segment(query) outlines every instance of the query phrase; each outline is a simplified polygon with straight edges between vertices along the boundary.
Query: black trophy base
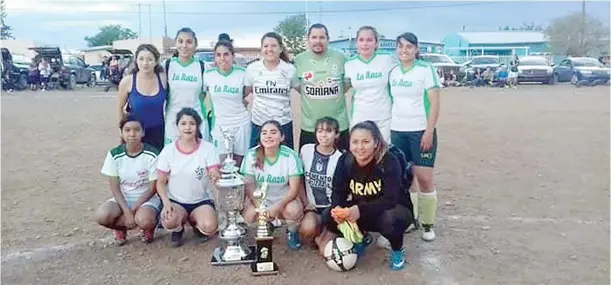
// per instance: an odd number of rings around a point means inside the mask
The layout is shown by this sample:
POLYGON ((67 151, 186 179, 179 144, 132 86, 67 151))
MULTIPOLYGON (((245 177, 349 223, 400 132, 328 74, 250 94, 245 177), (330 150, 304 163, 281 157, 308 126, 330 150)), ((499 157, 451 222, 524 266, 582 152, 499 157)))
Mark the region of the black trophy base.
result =
POLYGON ((274 262, 253 262, 255 263, 251 263, 251 267, 252 273, 255 276, 274 275, 278 274, 278 267, 276 263, 274 262))
POLYGON ((249 246, 250 252, 251 253, 244 258, 239 260, 225 261, 220 258, 220 248, 215 248, 213 254, 211 258, 211 264, 217 266, 233 265, 250 264, 255 263, 257 254, 255 246, 249 246))

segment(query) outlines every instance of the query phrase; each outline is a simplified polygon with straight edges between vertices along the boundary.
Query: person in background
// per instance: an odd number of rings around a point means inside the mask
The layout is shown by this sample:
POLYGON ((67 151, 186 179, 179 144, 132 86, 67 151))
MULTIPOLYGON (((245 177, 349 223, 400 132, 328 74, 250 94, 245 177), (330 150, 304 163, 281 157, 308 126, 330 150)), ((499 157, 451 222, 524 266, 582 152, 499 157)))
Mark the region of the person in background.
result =
POLYGON ((487 67, 482 74, 483 81, 483 85, 485 86, 494 84, 493 83, 494 77, 495 75, 491 68, 492 67, 487 67))
POLYGON ((176 120, 180 135, 178 139, 164 148, 160 153, 157 167, 159 174, 157 185, 158 192, 163 202, 163 209, 161 215, 162 226, 171 233, 171 247, 180 247, 183 243, 184 225, 187 221, 192 225, 194 234, 200 243, 207 241, 217 230, 217 217, 214 202, 211 195, 214 185, 220 177, 220 160, 212 144, 202 139, 201 129, 202 119, 197 111, 191 108, 183 108, 178 112, 176 120))
POLYGON ((510 62, 510 71, 508 75, 508 83, 509 87, 516 89, 518 84, 518 73, 519 59, 517 55, 514 55, 514 57, 510 62))
POLYGON ((126 243, 127 231, 138 227, 143 231, 142 239, 145 243, 153 242, 156 224, 161 202, 156 194, 157 166, 157 159, 159 151, 150 145, 142 142, 144 134, 144 128, 141 122, 133 115, 129 115, 120 121, 119 125, 122 143, 108 151, 101 172, 109 178, 110 191, 113 197, 101 205, 95 212, 95 219, 99 225, 115 230, 115 241, 120 247, 126 243))
POLYGON ((38 66, 36 62, 34 61, 29 65, 28 74, 28 78, 30 90, 33 91, 37 90, 40 75, 40 71, 38 70, 38 66))
POLYGON ((449 76, 446 80, 446 86, 451 87, 455 86, 459 86, 460 83, 457 80, 457 76, 453 69, 451 69, 449 75, 449 76))
POLYGON ((329 32, 325 25, 317 23, 309 27, 307 35, 308 50, 298 55, 295 60, 296 73, 300 83, 301 105, 301 130, 299 143, 300 147, 306 144, 316 142, 315 131, 315 122, 320 118, 327 116, 337 119, 340 125, 340 137, 337 148, 344 150, 348 148, 348 134, 349 122, 347 112, 347 105, 344 80, 346 58, 341 52, 328 49, 329 39, 329 32))
POLYGON ((508 74, 507 67, 503 64, 501 64, 499 72, 497 74, 497 80, 495 84, 495 87, 506 88, 508 88, 508 74))
POLYGON ((126 116, 126 109, 145 125, 143 141, 150 144, 154 147, 159 150, 163 149, 164 143, 164 106, 166 102, 166 90, 167 82, 163 69, 159 64, 159 59, 160 55, 157 49, 152 44, 142 44, 136 50, 133 62, 132 73, 123 78, 120 83, 117 98, 117 109, 119 122, 126 116))
POLYGON ((413 211, 414 217, 422 222, 422 239, 426 241, 432 241, 436 238, 433 226, 435 219, 438 200, 433 181, 433 172, 437 149, 437 125, 440 108, 440 81, 431 64, 415 58, 418 51, 418 38, 412 33, 405 33, 396 38, 397 55, 402 63, 390 72, 390 92, 394 102, 392 111, 391 132, 391 140, 394 145, 405 154, 406 160, 413 165, 413 172, 419 186, 410 188, 410 198, 413 204, 413 211))
POLYGON ((470 87, 479 87, 484 86, 484 78, 482 72, 480 68, 476 68, 474 72, 474 78, 469 84, 470 87))
MULTIPOLYGON (((184 108, 191 108, 197 111, 201 118, 206 118, 207 113, 204 101, 204 64, 199 60, 194 57, 198 42, 196 35, 190 28, 182 28, 176 33, 175 40, 176 54, 165 62, 165 72, 167 76, 168 87, 167 88, 167 103, 165 108, 164 145, 170 144, 176 141, 180 135, 175 121, 177 113, 184 108)), ((210 141, 208 121, 203 119, 200 132, 203 136, 203 140, 210 141)))
POLYGON ((253 96, 251 126, 252 128, 250 140, 250 147, 256 146, 259 142, 260 132, 262 124, 267 121, 274 120, 278 121, 281 125, 285 136, 283 143, 293 149, 293 117, 291 109, 291 90, 299 85, 296 76, 296 70, 294 66, 289 63, 288 55, 281 36, 274 32, 268 32, 261 39, 261 54, 262 60, 256 61, 250 64, 246 70, 246 79, 245 83, 247 95, 252 92, 253 96))
POLYGON ((46 58, 41 58, 41 60, 39 64, 38 65, 39 75, 41 86, 41 91, 46 91, 52 71, 51 65, 48 62, 46 58))
POLYGON ((348 60, 344 65, 346 86, 351 86, 353 90, 352 103, 352 108, 350 114, 350 125, 353 126, 362 121, 369 120, 376 122, 382 133, 385 140, 390 143, 390 128, 392 99, 389 93, 388 82, 388 75, 391 69, 397 64, 393 57, 390 53, 381 52, 377 51, 379 43, 379 35, 376 29, 370 26, 363 26, 357 31, 356 40, 358 55, 348 60))

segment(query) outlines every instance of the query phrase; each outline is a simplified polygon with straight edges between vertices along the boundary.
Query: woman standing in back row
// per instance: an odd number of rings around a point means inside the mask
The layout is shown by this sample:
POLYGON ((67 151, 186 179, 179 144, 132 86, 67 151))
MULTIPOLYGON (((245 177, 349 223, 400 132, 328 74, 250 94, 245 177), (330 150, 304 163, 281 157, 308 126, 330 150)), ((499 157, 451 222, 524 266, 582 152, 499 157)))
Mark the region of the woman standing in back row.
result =
POLYGON ((368 26, 363 26, 357 31, 356 42, 358 54, 345 62, 345 80, 350 84, 353 89, 352 106, 350 116, 350 125, 353 126, 360 122, 367 120, 374 121, 380 129, 385 141, 390 143, 390 128, 392 99, 389 93, 388 84, 388 75, 390 71, 396 64, 391 54, 377 51, 379 43, 379 35, 375 28, 368 26))
POLYGON ((124 77, 119 84, 119 89, 117 97, 117 108, 119 121, 123 120, 127 114, 123 111, 126 110, 142 123, 144 130, 144 136, 142 141, 151 145, 158 150, 163 149, 164 129, 164 112, 163 108, 166 100, 166 90, 167 82, 163 69, 159 64, 160 53, 153 45, 147 44, 142 44, 137 48, 133 62, 132 73, 124 77))
POLYGON ((206 108, 204 103, 203 88, 203 74, 204 70, 203 63, 194 57, 198 42, 195 33, 189 28, 182 28, 176 33, 175 43, 177 54, 166 61, 165 66, 168 83, 168 101, 166 106, 165 123, 165 144, 169 144, 176 141, 179 136, 176 119, 178 112, 183 108, 191 108, 197 111, 201 118, 204 118, 200 128, 200 132, 203 136, 202 140, 209 141, 209 131, 208 124, 206 120, 206 108))
POLYGON ((248 66, 246 71, 246 86, 247 94, 253 92, 252 119, 252 129, 250 142, 250 146, 253 147, 259 143, 260 132, 262 124, 267 121, 274 120, 280 122, 284 138, 284 144, 293 149, 293 124, 290 99, 290 92, 291 88, 295 88, 298 84, 295 74, 296 70, 294 66, 289 63, 289 59, 282 40, 281 36, 273 32, 264 35, 261 40, 261 46, 262 60, 256 61, 248 66))
POLYGON ((420 189, 410 188, 410 197, 413 204, 414 216, 417 220, 419 216, 423 228, 422 239, 426 241, 434 241, 435 233, 432 229, 436 214, 437 202, 437 197, 433 182, 433 169, 436 156, 437 144, 436 126, 439 113, 440 82, 434 67, 429 63, 417 59, 418 51, 418 39, 413 33, 404 33, 396 39, 396 51, 401 64, 392 69, 389 76, 390 90, 394 103, 392 108, 391 131, 391 142, 404 153, 408 162, 412 163, 414 172, 420 189), (418 214, 421 209, 422 215, 418 214))

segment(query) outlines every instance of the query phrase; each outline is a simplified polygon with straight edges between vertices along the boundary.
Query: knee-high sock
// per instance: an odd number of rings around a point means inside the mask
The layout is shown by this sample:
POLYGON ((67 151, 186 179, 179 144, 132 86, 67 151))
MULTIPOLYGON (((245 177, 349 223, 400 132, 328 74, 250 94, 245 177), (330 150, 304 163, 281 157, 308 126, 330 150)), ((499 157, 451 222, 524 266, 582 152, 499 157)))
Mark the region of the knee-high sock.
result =
POLYGON ((422 215, 420 215, 420 222, 423 224, 434 224, 436 215, 437 203, 437 198, 436 191, 434 190, 429 193, 421 192, 418 197, 421 211, 422 215))
POLYGON ((419 192, 409 192, 410 194, 410 198, 412 202, 413 206, 413 215, 416 220, 419 218, 419 192))

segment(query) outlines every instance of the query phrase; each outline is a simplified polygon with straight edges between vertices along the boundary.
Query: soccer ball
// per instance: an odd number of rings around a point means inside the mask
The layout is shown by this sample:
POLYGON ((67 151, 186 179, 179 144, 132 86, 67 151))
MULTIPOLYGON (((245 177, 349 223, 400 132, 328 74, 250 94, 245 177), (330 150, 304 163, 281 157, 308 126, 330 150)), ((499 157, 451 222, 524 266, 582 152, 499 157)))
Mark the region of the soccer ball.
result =
POLYGON ((341 237, 337 237, 326 244, 324 248, 324 256, 328 267, 335 271, 341 272, 351 270, 356 264, 358 256, 355 252, 353 243, 341 237))

